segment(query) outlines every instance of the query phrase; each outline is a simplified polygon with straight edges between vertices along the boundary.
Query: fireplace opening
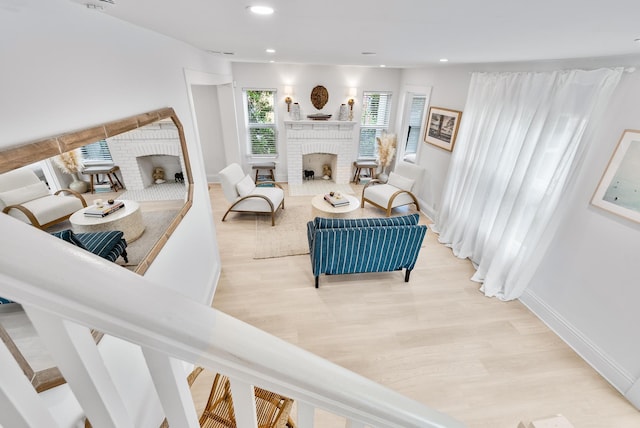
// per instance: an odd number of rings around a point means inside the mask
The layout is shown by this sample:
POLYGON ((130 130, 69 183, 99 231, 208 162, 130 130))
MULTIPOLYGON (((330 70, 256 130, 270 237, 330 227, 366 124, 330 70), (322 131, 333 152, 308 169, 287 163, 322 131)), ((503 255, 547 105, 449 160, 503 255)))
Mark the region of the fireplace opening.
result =
POLYGON ((145 156, 140 156, 136 158, 140 175, 142 179, 143 187, 146 188, 154 184, 160 184, 155 182, 153 175, 156 168, 161 168, 164 172, 164 180, 167 182, 174 182, 175 174, 181 172, 180 158, 178 156, 166 155, 149 155, 145 156))
POLYGON ((313 179, 318 180, 323 180, 335 182, 337 167, 337 155, 328 153, 314 153, 310 154, 302 155, 303 161, 303 182, 311 178, 305 176, 304 171, 313 171, 313 179), (328 180, 323 177, 324 165, 329 165, 331 172, 331 176, 328 180))

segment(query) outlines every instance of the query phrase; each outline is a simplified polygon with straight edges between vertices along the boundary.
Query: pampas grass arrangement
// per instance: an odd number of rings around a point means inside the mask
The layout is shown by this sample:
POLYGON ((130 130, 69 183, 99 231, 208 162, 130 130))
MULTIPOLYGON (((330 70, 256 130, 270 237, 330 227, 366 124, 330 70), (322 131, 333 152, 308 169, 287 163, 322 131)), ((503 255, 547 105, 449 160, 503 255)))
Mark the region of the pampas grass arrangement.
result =
POLYGON ((79 172, 83 169, 83 165, 82 160, 80 154, 75 150, 63 153, 54 157, 54 161, 56 164, 64 173, 73 175, 79 172))
POLYGON ((378 149, 378 158, 380 165, 384 171, 390 166, 396 151, 397 139, 395 134, 389 134, 385 133, 380 137, 376 137, 378 149))

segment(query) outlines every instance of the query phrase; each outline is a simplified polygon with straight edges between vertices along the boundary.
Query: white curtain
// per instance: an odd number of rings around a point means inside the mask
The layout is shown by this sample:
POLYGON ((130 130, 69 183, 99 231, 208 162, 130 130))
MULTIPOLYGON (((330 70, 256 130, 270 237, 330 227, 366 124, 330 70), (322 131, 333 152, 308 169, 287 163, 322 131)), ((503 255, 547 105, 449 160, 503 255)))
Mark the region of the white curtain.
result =
POLYGON ((507 300, 519 298, 531 278, 525 278, 524 267, 551 220, 568 178, 580 156, 583 137, 589 121, 598 119, 624 71, 620 69, 578 70, 548 72, 496 73, 473 73, 469 92, 443 193, 441 208, 436 223, 440 242, 450 246, 457 257, 470 259, 478 269, 472 279, 483 283, 481 290, 485 295, 507 300))

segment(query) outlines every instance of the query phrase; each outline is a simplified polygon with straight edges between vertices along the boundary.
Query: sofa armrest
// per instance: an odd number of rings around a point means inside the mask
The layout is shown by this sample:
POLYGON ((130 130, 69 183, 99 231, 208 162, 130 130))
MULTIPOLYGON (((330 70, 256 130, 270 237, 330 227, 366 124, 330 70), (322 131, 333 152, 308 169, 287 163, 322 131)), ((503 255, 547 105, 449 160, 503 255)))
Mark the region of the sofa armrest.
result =
POLYGON ((42 228, 39 222, 31 211, 25 207, 21 205, 9 205, 4 208, 2 212, 6 214, 10 214, 8 213, 13 209, 15 209, 22 212, 28 219, 32 225, 38 228, 42 228))

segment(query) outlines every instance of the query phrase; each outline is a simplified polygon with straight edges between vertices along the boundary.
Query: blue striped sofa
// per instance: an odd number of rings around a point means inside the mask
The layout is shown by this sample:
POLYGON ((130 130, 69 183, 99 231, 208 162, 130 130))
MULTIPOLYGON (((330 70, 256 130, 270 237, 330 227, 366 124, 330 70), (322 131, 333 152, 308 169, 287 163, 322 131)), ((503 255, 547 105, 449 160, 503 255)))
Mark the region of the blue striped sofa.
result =
POLYGON ((406 269, 405 282, 409 281, 410 272, 414 267, 427 229, 426 225, 418 225, 419 214, 385 218, 337 219, 316 217, 313 221, 307 222, 307 233, 312 269, 315 280, 315 287, 318 288, 319 274, 340 274, 374 272, 385 272, 406 269))

